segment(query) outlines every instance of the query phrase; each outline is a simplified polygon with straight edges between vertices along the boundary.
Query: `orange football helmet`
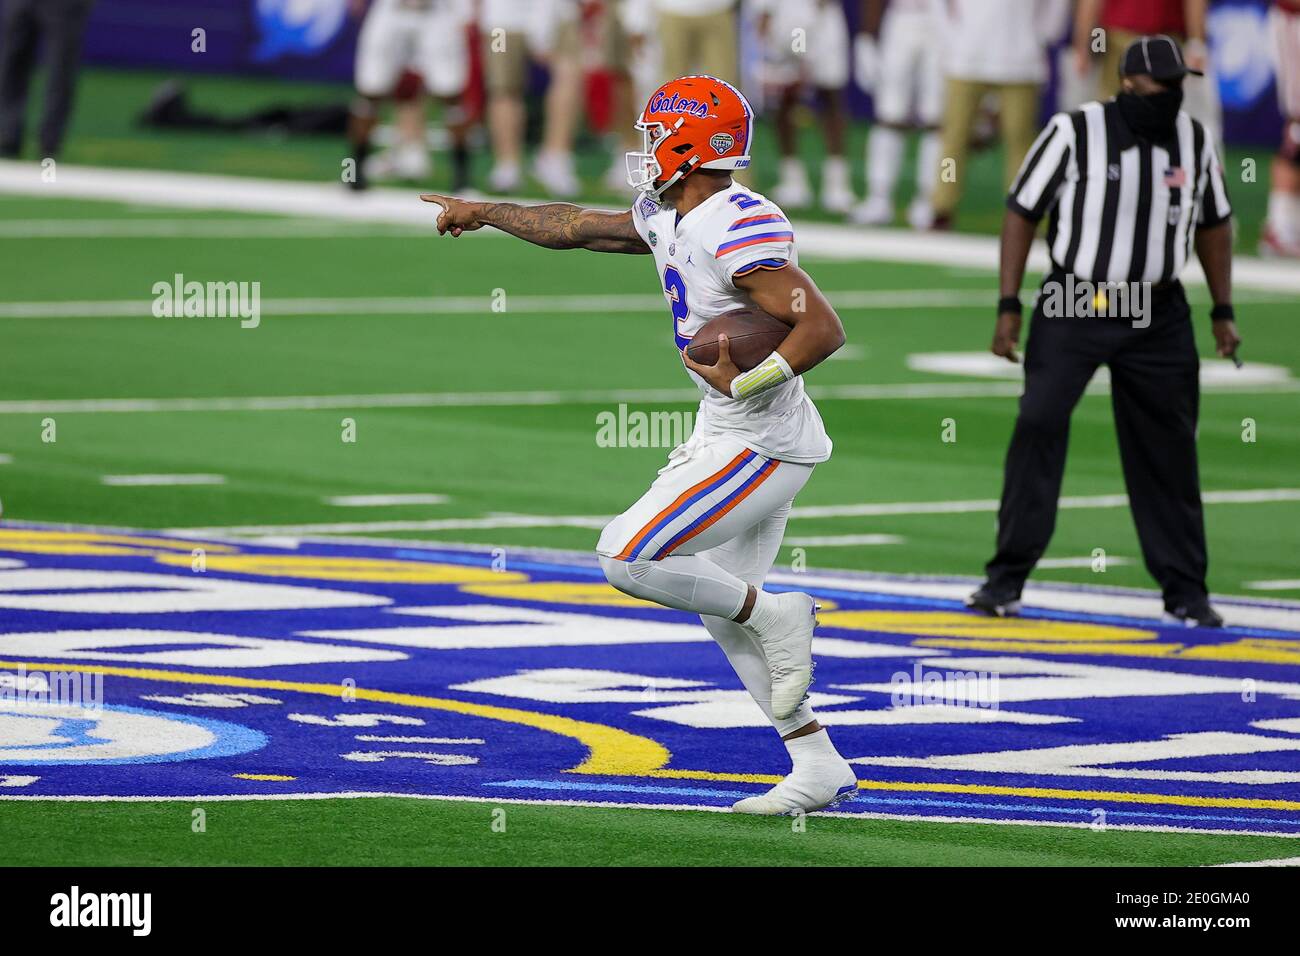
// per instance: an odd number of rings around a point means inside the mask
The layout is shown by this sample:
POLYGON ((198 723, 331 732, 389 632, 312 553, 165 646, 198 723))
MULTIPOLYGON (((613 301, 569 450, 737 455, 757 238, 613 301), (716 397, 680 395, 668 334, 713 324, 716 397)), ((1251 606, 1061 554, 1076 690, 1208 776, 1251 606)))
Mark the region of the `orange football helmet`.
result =
POLYGON ((669 81, 654 92, 635 125, 643 134, 643 150, 626 153, 629 185, 658 201, 669 187, 698 169, 740 169, 749 166, 754 114, 752 108, 741 92, 723 80, 708 75, 692 75, 669 81))

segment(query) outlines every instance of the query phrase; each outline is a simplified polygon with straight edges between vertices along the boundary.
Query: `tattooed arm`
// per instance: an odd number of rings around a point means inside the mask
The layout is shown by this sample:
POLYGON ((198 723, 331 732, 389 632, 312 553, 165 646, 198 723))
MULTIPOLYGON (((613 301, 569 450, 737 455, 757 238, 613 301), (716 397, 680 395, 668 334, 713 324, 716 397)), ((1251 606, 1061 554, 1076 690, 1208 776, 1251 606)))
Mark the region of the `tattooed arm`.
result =
POLYGON ((489 225, 534 244, 553 249, 582 249, 612 253, 647 254, 651 251, 634 228, 631 211, 609 212, 588 209, 568 203, 554 203, 531 205, 491 202, 473 202, 436 194, 425 194, 420 199, 443 207, 437 219, 438 234, 450 232, 453 237, 489 225))

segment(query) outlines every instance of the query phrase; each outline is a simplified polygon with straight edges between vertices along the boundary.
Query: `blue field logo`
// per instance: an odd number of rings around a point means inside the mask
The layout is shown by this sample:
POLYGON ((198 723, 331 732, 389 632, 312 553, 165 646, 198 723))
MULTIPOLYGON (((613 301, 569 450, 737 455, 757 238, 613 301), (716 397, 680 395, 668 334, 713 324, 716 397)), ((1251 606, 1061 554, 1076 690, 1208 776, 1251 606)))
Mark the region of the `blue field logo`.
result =
POLYGON ((195 760, 241 754, 266 746, 266 736, 247 727, 188 715, 124 707, 95 709, 55 704, 22 704, 0 701, 0 765, 17 764, 24 766, 130 764, 195 760))
MULTIPOLYGON (((770 787, 788 768, 776 735, 695 616, 639 602, 610 588, 592 559, 549 552, 407 544, 210 541, 176 536, 0 524, 0 736, 0 799, 241 796, 260 797, 397 795, 719 808, 770 787), (97 675, 103 687, 94 706, 53 692, 55 675, 97 675)), ((961 607, 969 582, 810 571, 774 574, 771 588, 810 590, 822 604, 810 703, 858 774, 860 795, 837 810, 906 817, 1261 832, 1300 833, 1300 604, 1220 601, 1232 627, 1219 631, 1162 627, 1157 600, 1140 592, 1059 587, 1026 593, 1031 610, 1021 619, 980 618, 961 607)))
POLYGON ((254 9, 259 33, 259 43, 252 54, 255 60, 261 62, 271 61, 287 55, 314 56, 327 48, 342 30, 347 18, 348 0, 256 0, 254 9))
POLYGON ((1229 2, 1220 4, 1210 11, 1208 32, 1212 45, 1212 61, 1217 76, 1219 95, 1226 109, 1247 109, 1273 88, 1274 66, 1272 60, 1260 52, 1271 50, 1273 45, 1267 9, 1256 3, 1229 2))

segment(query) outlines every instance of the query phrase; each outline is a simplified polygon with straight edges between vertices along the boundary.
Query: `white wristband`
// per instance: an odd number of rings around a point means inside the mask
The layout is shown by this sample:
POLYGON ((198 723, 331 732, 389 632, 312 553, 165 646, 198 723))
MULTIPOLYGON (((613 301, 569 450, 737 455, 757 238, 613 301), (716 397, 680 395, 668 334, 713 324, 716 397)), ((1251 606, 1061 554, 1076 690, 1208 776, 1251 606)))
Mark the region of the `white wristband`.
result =
POLYGON ((752 369, 735 377, 731 384, 731 397, 738 400, 748 398, 788 381, 795 377, 790 365, 779 352, 773 351, 768 357, 752 369))

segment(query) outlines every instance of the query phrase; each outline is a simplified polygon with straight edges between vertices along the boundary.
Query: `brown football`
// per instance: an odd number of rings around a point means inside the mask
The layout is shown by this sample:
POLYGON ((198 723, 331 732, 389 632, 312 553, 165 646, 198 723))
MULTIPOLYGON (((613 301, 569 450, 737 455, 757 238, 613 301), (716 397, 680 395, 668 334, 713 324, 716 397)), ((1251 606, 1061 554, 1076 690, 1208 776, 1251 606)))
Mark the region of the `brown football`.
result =
POLYGON ((705 365, 716 365, 718 354, 717 340, 720 333, 728 336, 731 359, 742 372, 751 370, 766 358, 787 336, 792 328, 763 311, 742 309, 726 313, 706 323, 692 338, 686 350, 687 354, 693 361, 705 365))

